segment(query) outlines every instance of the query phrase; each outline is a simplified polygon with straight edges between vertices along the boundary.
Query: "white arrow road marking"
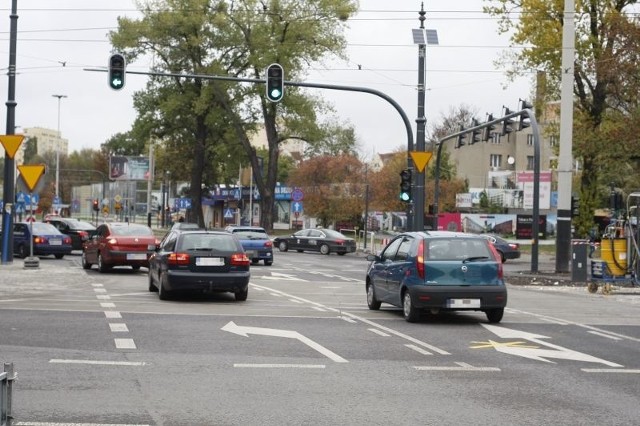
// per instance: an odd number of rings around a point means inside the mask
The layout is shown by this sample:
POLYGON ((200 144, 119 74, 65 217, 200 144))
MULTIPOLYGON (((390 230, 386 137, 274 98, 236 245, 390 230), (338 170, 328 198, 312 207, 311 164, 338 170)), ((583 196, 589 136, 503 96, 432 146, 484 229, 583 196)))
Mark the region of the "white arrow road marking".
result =
POLYGON ((493 345, 496 350, 503 353, 514 355, 550 363, 555 363, 545 358, 550 358, 599 363, 612 367, 623 367, 621 365, 611 362, 589 355, 575 351, 540 340, 543 339, 549 339, 550 337, 542 335, 521 331, 493 325, 481 324, 485 328, 500 337, 506 339, 523 339, 551 349, 543 349, 530 347, 502 345, 499 344, 493 345))
POLYGON ((333 352, 295 331, 246 326, 239 326, 232 321, 223 326, 222 330, 246 337, 250 334, 290 338, 297 339, 303 343, 327 357, 335 362, 346 363, 348 361, 333 352))

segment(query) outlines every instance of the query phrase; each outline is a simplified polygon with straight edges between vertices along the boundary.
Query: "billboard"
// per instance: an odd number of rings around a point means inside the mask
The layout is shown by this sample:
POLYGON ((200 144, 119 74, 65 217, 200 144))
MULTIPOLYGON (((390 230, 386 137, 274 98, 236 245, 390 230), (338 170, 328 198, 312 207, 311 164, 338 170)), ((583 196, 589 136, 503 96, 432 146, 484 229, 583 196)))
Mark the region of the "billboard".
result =
POLYGON ((109 168, 110 171, 109 176, 111 180, 147 180, 149 177, 149 158, 140 156, 111 156, 109 168))

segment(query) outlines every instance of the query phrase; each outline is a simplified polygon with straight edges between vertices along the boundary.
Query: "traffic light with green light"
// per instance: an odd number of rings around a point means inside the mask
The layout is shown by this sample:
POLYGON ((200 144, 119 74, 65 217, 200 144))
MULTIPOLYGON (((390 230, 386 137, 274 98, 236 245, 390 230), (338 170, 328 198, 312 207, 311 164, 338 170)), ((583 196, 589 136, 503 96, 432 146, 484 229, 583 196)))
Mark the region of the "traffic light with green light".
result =
POLYGON ((272 102, 278 102, 283 99, 284 89, 284 72, 282 66, 279 64, 275 63, 270 65, 267 69, 266 88, 266 95, 268 100, 272 102))
POLYGON ((118 53, 115 53, 110 56, 108 64, 108 79, 109 87, 115 90, 120 90, 124 87, 125 83, 126 69, 126 61, 123 55, 118 53))
POLYGON ((400 172, 401 179, 399 196, 400 200, 406 202, 410 202, 412 198, 411 193, 412 179, 411 170, 405 169, 400 172))

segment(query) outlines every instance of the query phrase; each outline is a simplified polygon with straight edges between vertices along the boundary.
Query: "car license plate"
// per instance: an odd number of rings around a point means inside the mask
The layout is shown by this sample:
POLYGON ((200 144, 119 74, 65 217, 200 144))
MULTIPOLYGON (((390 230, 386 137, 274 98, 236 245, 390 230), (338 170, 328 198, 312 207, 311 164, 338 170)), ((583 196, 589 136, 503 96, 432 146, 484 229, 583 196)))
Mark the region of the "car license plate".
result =
POLYGON ((480 299, 448 299, 447 304, 447 308, 480 308, 481 306, 480 299))
POLYGON ((254 251, 245 251, 246 256, 250 259, 253 257, 254 257, 255 253, 254 251))
POLYGON ((196 260, 196 266, 223 266, 224 264, 224 259, 219 257, 197 257, 196 260))
POLYGON ((52 245, 62 245, 62 240, 60 239, 51 239, 50 241, 49 239, 49 244, 52 245))
POLYGON ((146 253, 129 253, 126 255, 126 259, 129 260, 145 260, 148 258, 147 257, 146 253))

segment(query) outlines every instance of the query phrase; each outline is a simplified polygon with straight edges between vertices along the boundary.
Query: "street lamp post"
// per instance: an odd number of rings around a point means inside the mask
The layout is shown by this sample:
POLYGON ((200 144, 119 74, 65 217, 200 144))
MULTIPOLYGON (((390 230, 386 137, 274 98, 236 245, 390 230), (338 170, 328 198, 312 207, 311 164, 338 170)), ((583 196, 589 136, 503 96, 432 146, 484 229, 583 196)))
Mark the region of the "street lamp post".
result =
POLYGON ((61 99, 68 97, 65 95, 55 94, 51 96, 58 99, 57 124, 57 134, 58 142, 56 145, 56 165, 55 188, 55 197, 59 199, 59 169, 60 143, 61 139, 60 126, 60 113, 61 99))

